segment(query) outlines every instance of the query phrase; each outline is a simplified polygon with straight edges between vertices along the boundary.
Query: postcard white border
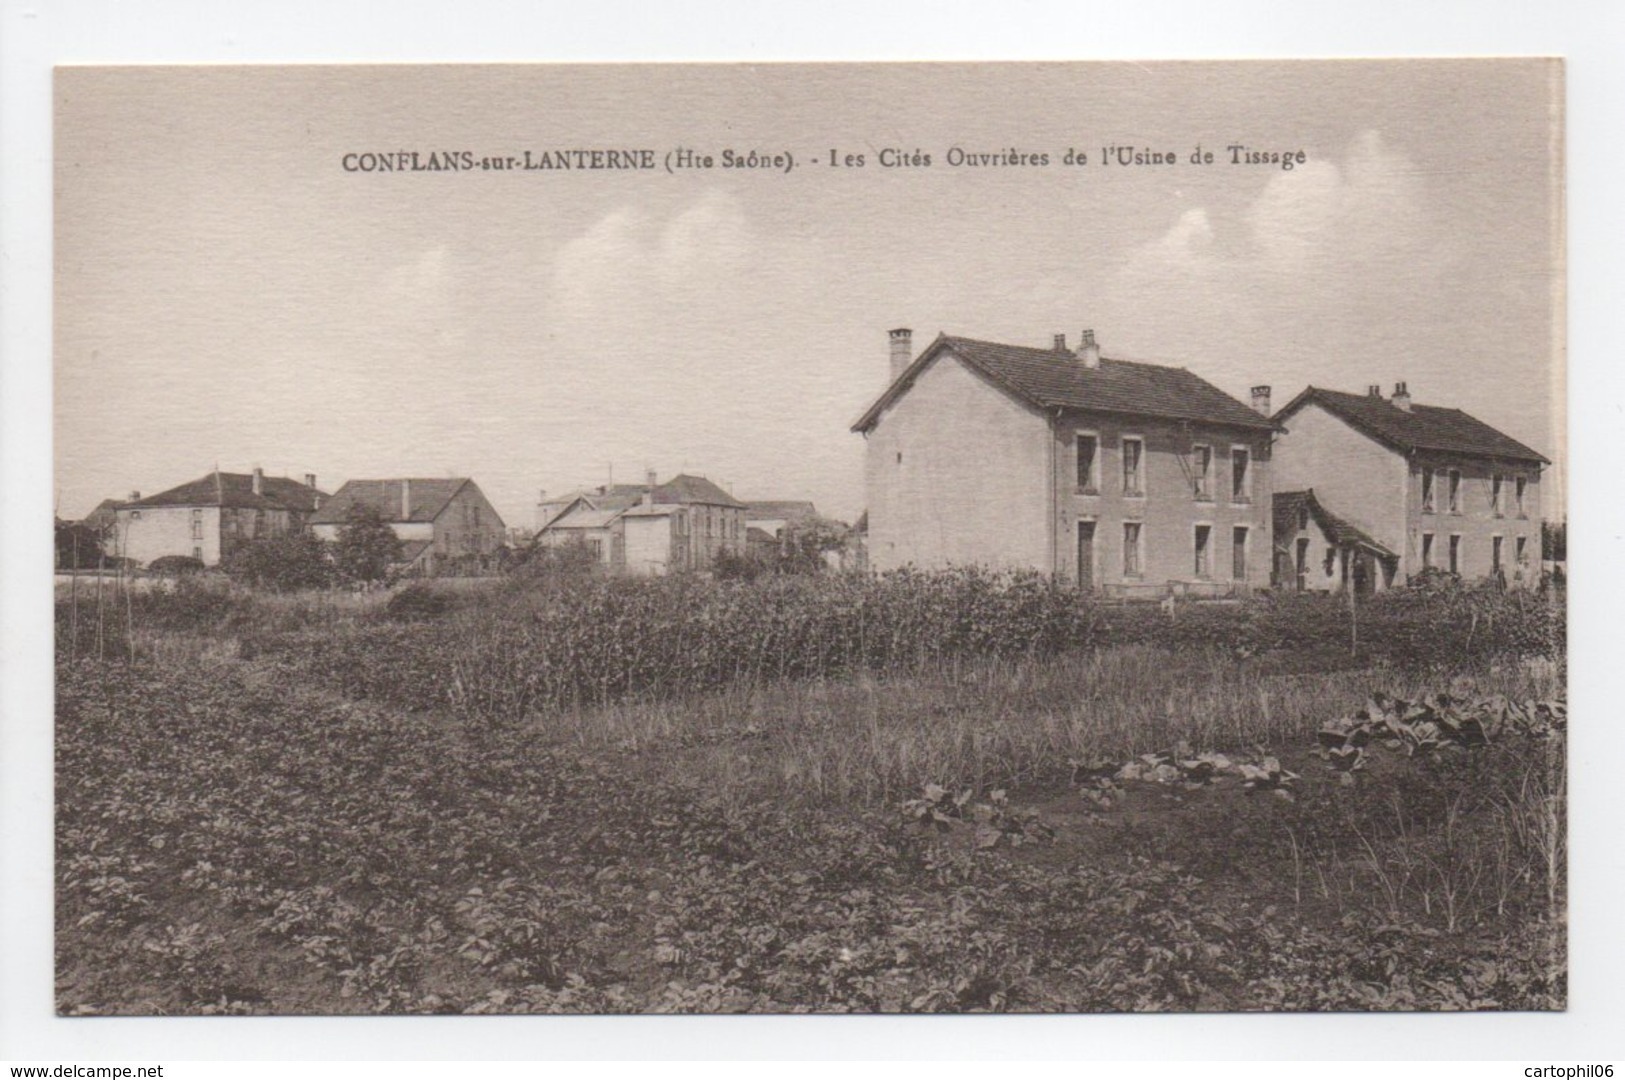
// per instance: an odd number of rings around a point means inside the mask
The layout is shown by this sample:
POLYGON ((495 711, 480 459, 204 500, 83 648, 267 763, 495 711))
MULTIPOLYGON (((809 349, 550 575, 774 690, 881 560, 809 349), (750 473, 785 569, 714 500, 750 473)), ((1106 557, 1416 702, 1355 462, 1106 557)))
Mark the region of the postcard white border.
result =
POLYGON ((0 162, 4 162, 0 232, 0 674, 0 1057, 54 1062, 99 1059, 714 1057, 1513 1058, 1571 1061, 1619 1056, 1625 941, 1610 902, 1625 894, 1615 792, 1625 730, 1617 720, 1621 673, 1609 607, 1622 600, 1625 508, 1613 467, 1625 385, 1618 354, 1625 340, 1618 238, 1625 236, 1625 161, 1618 134, 1625 129, 1625 31, 1602 3, 1420 5, 1408 0, 1313 6, 1257 2, 1087 5, 1062 2, 954 7, 843 2, 794 8, 713 2, 699 4, 414 2, 382 7, 328 3, 115 3, 0 0, 0 162), (1571 569, 1586 586, 1571 597, 1573 710, 1571 1008, 1566 1014, 788 1019, 784 1018, 553 1018, 62 1020, 51 1015, 51 672, 45 515, 50 505, 51 65, 69 63, 140 63, 743 60, 1086 59, 1462 55, 1565 55, 1568 59, 1571 569))

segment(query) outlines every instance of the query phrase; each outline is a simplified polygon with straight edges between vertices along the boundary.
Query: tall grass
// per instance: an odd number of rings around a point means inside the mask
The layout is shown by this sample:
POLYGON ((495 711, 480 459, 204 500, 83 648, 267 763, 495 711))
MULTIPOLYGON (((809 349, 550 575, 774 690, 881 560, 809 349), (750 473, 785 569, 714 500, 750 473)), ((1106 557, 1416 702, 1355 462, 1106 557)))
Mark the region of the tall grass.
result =
MULTIPOLYGON (((969 660, 884 678, 867 675, 735 685, 712 696, 630 701, 541 713, 532 722, 537 735, 592 749, 631 751, 704 779, 710 787, 792 799, 885 802, 916 793, 926 783, 983 788, 1027 781, 1065 780, 1072 761, 1103 757, 1123 760, 1185 740, 1195 749, 1245 749, 1257 746, 1308 746, 1322 723, 1357 710, 1376 690, 1411 698, 1439 689, 1438 675, 1391 667, 1296 674, 1216 648, 1174 654, 1143 644, 1042 658, 969 660)), ((1451 681, 1457 693, 1550 697, 1559 691, 1558 673, 1551 667, 1504 662, 1475 664, 1451 681)))

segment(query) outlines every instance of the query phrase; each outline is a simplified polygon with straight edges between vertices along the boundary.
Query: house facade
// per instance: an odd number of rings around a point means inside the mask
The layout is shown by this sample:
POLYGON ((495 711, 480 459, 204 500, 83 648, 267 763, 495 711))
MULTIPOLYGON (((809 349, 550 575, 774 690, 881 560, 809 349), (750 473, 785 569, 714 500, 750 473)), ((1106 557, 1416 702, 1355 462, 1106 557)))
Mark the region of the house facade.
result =
POLYGON ((1103 357, 1089 330, 1075 351, 1058 334, 1047 350, 941 335, 914 358, 909 330, 890 333, 891 385, 852 428, 866 439, 867 559, 874 570, 971 564, 1034 569, 1111 595, 1132 596, 1245 592, 1269 582, 1273 423, 1268 417, 1268 387, 1256 387, 1251 408, 1185 369, 1103 357))
POLYGON ((1540 576, 1541 529, 1540 477, 1547 458, 1461 410, 1413 403, 1405 383, 1399 383, 1389 398, 1373 385, 1362 395, 1308 387, 1274 417, 1282 427, 1275 453, 1278 486, 1284 490, 1313 487, 1317 498, 1394 555, 1383 573, 1393 583, 1404 583, 1430 567, 1469 579, 1500 578, 1510 585, 1535 584, 1540 576))
POLYGON ((1397 554, 1348 521, 1325 508, 1312 488, 1301 491, 1276 492, 1273 498, 1273 530, 1275 550, 1274 586, 1291 591, 1336 592, 1352 591, 1365 596, 1393 586, 1398 562, 1397 554))
POLYGON ((147 498, 134 491, 127 500, 97 508, 113 515, 109 551, 143 566, 164 556, 187 556, 207 566, 217 566, 237 545, 302 529, 328 496, 315 487, 316 477, 307 473, 302 482, 282 477, 267 477, 258 467, 248 474, 214 472, 147 498))
POLYGON ((721 554, 742 555, 746 549, 746 505, 704 477, 681 474, 662 484, 651 475, 648 483, 628 492, 632 485, 577 495, 538 532, 535 543, 543 546, 586 545, 608 571, 644 576, 660 575, 681 570, 707 570, 721 554))
POLYGON ((499 514, 471 478, 403 478, 348 481, 324 503, 309 522, 316 537, 334 542, 353 514, 365 508, 374 511, 402 541, 401 566, 406 572, 431 576, 459 568, 488 569, 494 566, 505 541, 506 528, 499 514))

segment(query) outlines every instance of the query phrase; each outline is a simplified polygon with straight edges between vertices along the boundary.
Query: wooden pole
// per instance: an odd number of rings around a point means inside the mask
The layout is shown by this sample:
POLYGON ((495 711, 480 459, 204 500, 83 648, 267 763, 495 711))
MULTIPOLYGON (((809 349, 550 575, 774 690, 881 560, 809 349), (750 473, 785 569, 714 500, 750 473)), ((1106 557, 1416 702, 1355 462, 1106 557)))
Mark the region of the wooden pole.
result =
POLYGON ((70 658, 77 659, 77 588, 79 553, 78 543, 79 539, 77 531, 73 537, 73 563, 70 573, 70 658))

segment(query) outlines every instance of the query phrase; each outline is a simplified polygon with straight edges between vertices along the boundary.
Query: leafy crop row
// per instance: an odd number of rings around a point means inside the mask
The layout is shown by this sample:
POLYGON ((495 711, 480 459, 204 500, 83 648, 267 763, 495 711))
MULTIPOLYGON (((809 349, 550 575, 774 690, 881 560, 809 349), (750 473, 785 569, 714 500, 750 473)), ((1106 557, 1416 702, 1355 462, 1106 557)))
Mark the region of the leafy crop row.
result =
POLYGON ((1274 650, 1356 653, 1359 664, 1378 658, 1406 667, 1448 666, 1487 656, 1561 654, 1564 635, 1563 610, 1535 594, 1459 589, 1444 592, 1397 590, 1361 603, 1352 634, 1349 607, 1340 599, 1296 594, 1270 595, 1245 604, 1184 604, 1170 616, 1156 605, 1107 605, 1030 573, 956 570, 930 574, 902 571, 878 577, 768 578, 746 583, 682 578, 652 581, 581 579, 568 589, 533 590, 520 580, 482 593, 478 602, 449 602, 420 585, 376 617, 310 633, 250 633, 255 651, 283 657, 351 694, 410 707, 448 704, 468 714, 513 719, 535 711, 635 699, 668 699, 732 686, 858 672, 897 674, 988 658, 1038 658, 1128 644, 1180 649, 1224 647, 1244 657, 1274 650))

